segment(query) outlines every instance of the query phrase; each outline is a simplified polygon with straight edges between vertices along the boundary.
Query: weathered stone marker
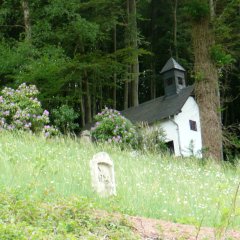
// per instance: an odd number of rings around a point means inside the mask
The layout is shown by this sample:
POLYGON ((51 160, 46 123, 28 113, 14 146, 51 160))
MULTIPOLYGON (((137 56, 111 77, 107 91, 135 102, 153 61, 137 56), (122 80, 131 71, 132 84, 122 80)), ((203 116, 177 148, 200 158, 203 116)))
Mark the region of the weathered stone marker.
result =
POLYGON ((91 139, 91 135, 89 131, 87 130, 83 131, 81 134, 81 138, 84 142, 91 143, 92 142, 91 139))
POLYGON ((100 196, 105 197, 116 195, 116 187, 115 183, 114 166, 113 162, 110 158, 109 155, 105 152, 100 152, 96 154, 95 154, 90 162, 91 175, 92 181, 92 185, 94 189, 100 196))

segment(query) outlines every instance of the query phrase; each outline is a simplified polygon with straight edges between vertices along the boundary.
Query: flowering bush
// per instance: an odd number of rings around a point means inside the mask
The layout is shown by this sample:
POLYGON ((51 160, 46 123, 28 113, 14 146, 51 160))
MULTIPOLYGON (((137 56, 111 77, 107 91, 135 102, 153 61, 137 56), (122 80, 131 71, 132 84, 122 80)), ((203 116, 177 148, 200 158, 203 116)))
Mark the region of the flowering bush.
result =
POLYGON ((94 118, 95 122, 96 121, 95 125, 91 130, 91 136, 97 141, 103 141, 111 143, 119 144, 123 146, 127 144, 133 147, 137 146, 137 133, 135 128, 131 122, 121 115, 118 111, 111 109, 105 108, 102 112, 97 114, 94 118))
POLYGON ((42 130, 42 134, 43 133, 45 137, 55 136, 59 134, 59 131, 56 127, 48 125, 45 125, 42 130))
POLYGON ((45 125, 49 123, 49 113, 47 110, 43 110, 40 103, 37 98, 38 92, 37 87, 33 85, 27 86, 24 82, 15 90, 11 88, 6 87, 1 91, 0 100, 0 129, 13 130, 23 130, 35 132, 39 132, 43 130, 45 125))

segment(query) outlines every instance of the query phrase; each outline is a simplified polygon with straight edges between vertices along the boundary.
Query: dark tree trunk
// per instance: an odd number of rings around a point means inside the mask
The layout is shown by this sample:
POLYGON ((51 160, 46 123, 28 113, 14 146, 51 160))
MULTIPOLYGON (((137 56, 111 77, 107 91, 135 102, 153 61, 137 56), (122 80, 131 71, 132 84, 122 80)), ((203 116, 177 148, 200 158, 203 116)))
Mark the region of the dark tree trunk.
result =
POLYGON ((176 59, 178 60, 178 51, 177 36, 177 27, 178 29, 177 22, 177 12, 178 4, 178 0, 174 0, 173 7, 173 14, 174 30, 174 51, 176 59))
POLYGON ((97 93, 96 90, 96 86, 94 83, 93 87, 92 102, 92 116, 95 116, 97 112, 96 105, 96 97, 97 93))
POLYGON ((124 83, 124 110, 128 109, 128 101, 129 97, 128 99, 129 91, 129 85, 127 77, 126 78, 126 79, 124 83))
POLYGON ((152 69, 152 73, 151 84, 151 99, 155 99, 156 97, 156 78, 155 69, 155 65, 153 62, 151 68, 152 69))
MULTIPOLYGON (((156 10, 158 8, 156 7, 159 3, 158 0, 152 0, 151 3, 151 29, 149 34, 151 37, 151 52, 154 52, 154 48, 152 47, 156 44, 155 42, 156 34, 155 36, 156 20, 158 18, 156 10)), ((155 57, 152 57, 151 60, 151 67, 150 65, 151 70, 151 74, 150 87, 151 85, 150 92, 150 98, 152 99, 156 98, 156 70, 155 57)))
POLYGON ((84 82, 83 80, 84 85, 85 97, 85 119, 86 123, 90 123, 92 122, 91 105, 91 96, 89 86, 89 82, 87 74, 87 73, 85 70, 84 77, 84 82))
POLYGON ((82 127, 84 127, 86 125, 85 120, 85 112, 84 103, 84 99, 82 95, 80 98, 80 105, 81 115, 81 119, 82 127))
MULTIPOLYGON (((124 83, 124 110, 128 109, 129 105, 129 77, 130 69, 130 65, 127 65, 126 67, 126 71, 124 83)), ((129 29, 130 14, 129 11, 129 0, 127 0, 126 3, 127 20, 127 26, 125 32, 125 43, 127 47, 130 47, 129 29)))
POLYGON ((102 83, 100 83, 99 90, 100 94, 98 95, 100 95, 99 104, 100 111, 102 111, 103 107, 103 94, 102 87, 102 83))
POLYGON ((134 51, 133 62, 131 68, 131 77, 132 81, 131 94, 132 106, 137 106, 139 103, 138 95, 139 77, 139 64, 138 55, 136 54, 138 47, 138 42, 137 23, 137 16, 136 1, 134 0, 129 0, 129 27, 130 41, 130 45, 131 47, 134 51))
MULTIPOLYGON (((115 72, 113 77, 114 79, 113 94, 113 108, 116 109, 117 101, 116 97, 117 99, 117 75, 115 72)), ((116 53, 117 47, 117 37, 116 28, 116 24, 114 25, 113 34, 113 41, 114 53, 116 53)))
POLYGON ((81 117, 81 121, 82 127, 84 127, 86 123, 85 122, 85 113, 84 102, 83 91, 82 84, 82 80, 80 80, 80 95, 81 93, 80 98, 80 105, 81 117))

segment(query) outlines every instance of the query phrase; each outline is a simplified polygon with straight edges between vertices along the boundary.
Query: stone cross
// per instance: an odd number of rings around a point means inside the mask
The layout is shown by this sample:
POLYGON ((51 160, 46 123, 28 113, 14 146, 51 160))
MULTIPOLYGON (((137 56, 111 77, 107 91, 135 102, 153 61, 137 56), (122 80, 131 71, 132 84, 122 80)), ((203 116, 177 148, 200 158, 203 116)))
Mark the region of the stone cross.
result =
POLYGON ((113 162, 110 158, 109 155, 105 152, 100 152, 96 154, 95 154, 90 162, 91 175, 92 181, 92 185, 94 189, 100 196, 105 197, 116 195, 116 187, 115 183, 114 166, 113 162))

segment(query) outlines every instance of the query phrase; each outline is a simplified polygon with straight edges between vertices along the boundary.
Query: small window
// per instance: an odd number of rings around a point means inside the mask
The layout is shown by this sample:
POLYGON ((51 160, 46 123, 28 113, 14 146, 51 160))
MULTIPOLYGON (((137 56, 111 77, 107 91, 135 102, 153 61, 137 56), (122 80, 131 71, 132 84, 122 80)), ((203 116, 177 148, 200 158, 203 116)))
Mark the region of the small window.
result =
POLYGON ((179 77, 178 78, 178 83, 179 85, 183 85, 183 78, 179 77))
POLYGON ((196 131, 197 131, 197 126, 196 121, 190 120, 189 120, 190 128, 191 130, 196 131))
POLYGON ((173 84, 173 78, 169 78, 166 80, 167 86, 169 86, 173 84))

